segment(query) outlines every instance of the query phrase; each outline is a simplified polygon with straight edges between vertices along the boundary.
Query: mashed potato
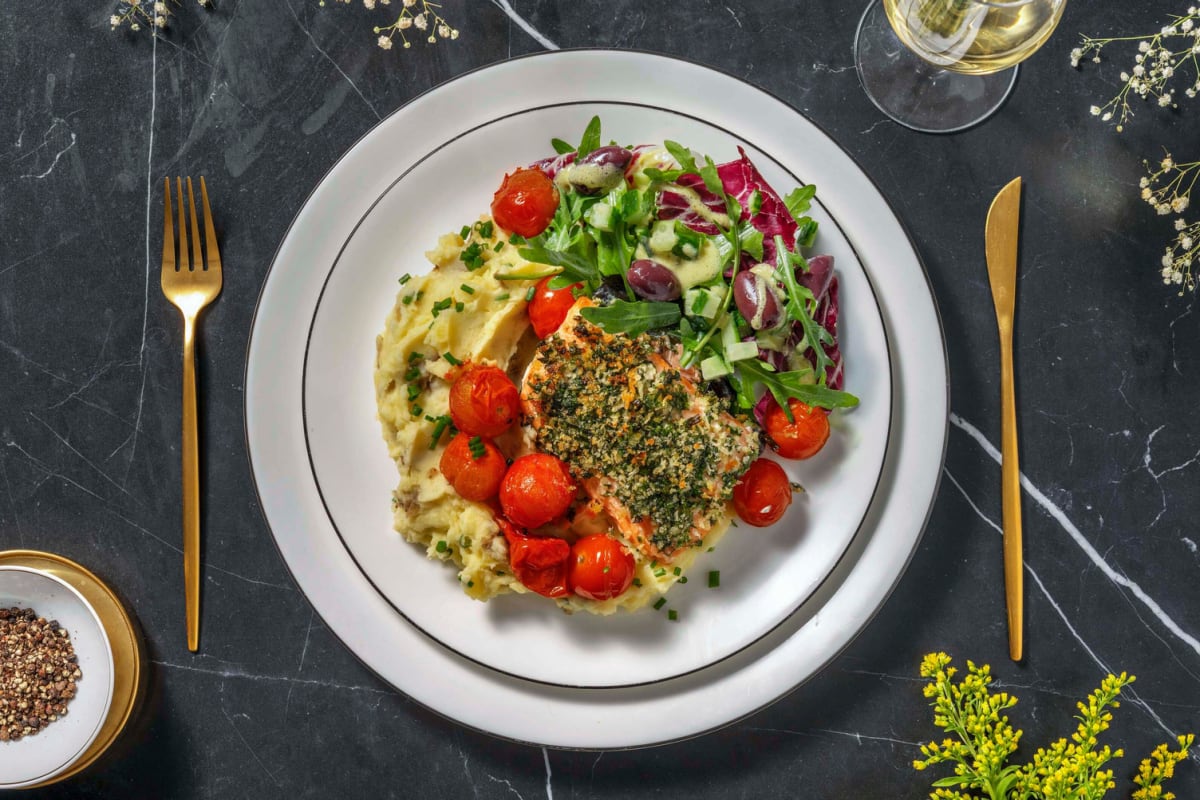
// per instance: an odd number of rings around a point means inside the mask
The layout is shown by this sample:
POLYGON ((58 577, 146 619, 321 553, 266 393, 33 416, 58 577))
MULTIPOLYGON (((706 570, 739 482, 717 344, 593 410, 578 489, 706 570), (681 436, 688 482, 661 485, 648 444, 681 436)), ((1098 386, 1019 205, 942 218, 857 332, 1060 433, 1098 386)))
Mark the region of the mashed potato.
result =
MULTIPOLYGON (((444 235, 426 256, 433 265, 431 273, 404 281, 377 345, 375 382, 378 411, 388 449, 397 466, 400 480, 393 495, 394 527, 408 541, 424 547, 429 558, 453 563, 465 593, 482 601, 505 593, 529 591, 509 572, 507 544, 488 505, 463 499, 451 488, 439 470, 440 457, 449 437, 443 432, 435 444, 432 437, 445 426, 437 421, 448 414, 450 355, 455 361, 493 364, 505 370, 518 385, 537 343, 525 312, 526 293, 535 280, 498 280, 497 275, 539 275, 546 267, 526 262, 506 239, 496 237, 486 216, 473 227, 466 241, 458 232, 444 235), (469 270, 463 256, 478 267, 469 270)), ((701 549, 695 548, 680 554, 669 567, 650 562, 634 551, 637 562, 634 585, 617 598, 598 602, 573 595, 556 601, 565 610, 610 614, 619 609, 634 610, 652 603, 678 581, 701 549)), ((516 427, 497 439, 497 446, 512 459, 532 448, 526 432, 516 427)), ((728 521, 716 525, 706 538, 705 547, 714 546, 728 528, 728 521)))

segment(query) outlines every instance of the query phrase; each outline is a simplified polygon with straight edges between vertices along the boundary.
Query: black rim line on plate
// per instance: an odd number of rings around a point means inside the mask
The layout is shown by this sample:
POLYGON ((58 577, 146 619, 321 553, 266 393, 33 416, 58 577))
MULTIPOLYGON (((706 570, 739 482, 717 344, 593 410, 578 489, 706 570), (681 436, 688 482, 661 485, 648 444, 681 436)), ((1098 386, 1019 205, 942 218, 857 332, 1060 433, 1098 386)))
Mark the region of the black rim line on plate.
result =
MULTIPOLYGON (((810 597, 820 591, 841 562, 862 530, 879 488, 888 454, 892 415, 889 407, 884 450, 870 495, 854 530, 829 568, 816 583, 774 622, 757 635, 721 656, 695 667, 648 680, 601 685, 575 684, 531 677, 490 664, 470 655, 440 638, 415 620, 385 593, 367 571, 347 541, 326 500, 310 444, 307 411, 307 386, 309 354, 317 317, 321 310, 324 295, 346 249, 358 230, 380 202, 410 174, 432 156, 463 138, 483 129, 512 118, 547 110, 575 106, 617 106, 639 108, 673 115, 706 125, 753 149, 779 168, 800 185, 806 184, 769 153, 756 145, 749 139, 693 115, 641 103, 597 100, 563 102, 531 107, 499 116, 460 132, 421 156, 388 185, 363 213, 343 242, 327 273, 313 310, 306 339, 302 379, 302 415, 305 447, 313 479, 327 518, 342 546, 358 570, 379 596, 407 622, 430 639, 456 655, 485 668, 516 679, 559 688, 576 689, 605 689, 647 686, 682 677, 722 662, 749 648, 793 617, 810 597)), ((887 329, 883 322, 879 296, 865 267, 862 272, 870 289, 885 341, 890 389, 895 377, 887 329)), ((814 197, 820 208, 829 216, 861 267, 863 262, 838 220, 814 197)))
MULTIPOLYGON (((950 408, 949 364, 941 313, 926 266, 911 232, 872 176, 862 169, 857 160, 820 124, 774 93, 748 81, 687 57, 629 48, 581 47, 530 53, 478 66, 433 86, 407 101, 366 131, 335 160, 309 192, 281 238, 262 281, 252 317, 243 372, 243 387, 248 383, 253 337, 266 288, 284 243, 317 189, 360 142, 384 121, 429 94, 457 81, 505 64, 537 58, 551 58, 561 54, 632 54, 674 61, 696 67, 735 81, 778 103, 787 110, 803 118, 840 150, 879 195, 903 234, 917 263, 935 314, 942 347, 945 383, 946 409, 950 408)), ((615 751, 640 749, 685 741, 720 730, 752 716, 795 692, 845 651, 874 619, 894 591, 919 547, 939 493, 942 474, 940 467, 921 522, 921 530, 905 557, 903 568, 897 572, 881 600, 846 641, 811 673, 766 702, 737 716, 691 733, 635 745, 600 748, 556 745, 531 741, 501 734, 464 722, 400 691, 369 664, 327 622, 307 596, 281 549, 265 509, 251 450, 248 423, 248 398, 243 396, 243 435, 246 445, 246 457, 261 516, 285 570, 309 605, 331 634, 375 678, 431 714, 474 732, 524 745, 576 751, 615 751)), ((949 419, 943 421, 940 464, 944 464, 948 447, 949 419)))

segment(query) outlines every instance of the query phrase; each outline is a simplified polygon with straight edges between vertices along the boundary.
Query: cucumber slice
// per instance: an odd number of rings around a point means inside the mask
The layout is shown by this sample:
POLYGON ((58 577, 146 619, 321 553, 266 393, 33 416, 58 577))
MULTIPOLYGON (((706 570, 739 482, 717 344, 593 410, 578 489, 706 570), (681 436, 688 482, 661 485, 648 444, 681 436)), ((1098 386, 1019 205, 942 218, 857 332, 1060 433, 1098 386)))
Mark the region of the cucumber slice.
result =
POLYGON ((730 367, 720 355, 714 355, 704 359, 701 363, 701 371, 702 377, 706 380, 713 380, 728 375, 733 371, 730 367))

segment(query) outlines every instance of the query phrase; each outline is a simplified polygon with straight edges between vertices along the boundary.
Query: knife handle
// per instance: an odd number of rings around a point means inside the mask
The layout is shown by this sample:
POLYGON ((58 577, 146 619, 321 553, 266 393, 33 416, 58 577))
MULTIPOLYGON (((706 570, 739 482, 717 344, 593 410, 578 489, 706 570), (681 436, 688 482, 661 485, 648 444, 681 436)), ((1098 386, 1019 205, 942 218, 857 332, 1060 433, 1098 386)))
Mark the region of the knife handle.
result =
POLYGON ((1010 656, 1014 662, 1023 659, 1023 560, 1020 479, 1015 401, 1012 338, 1012 323, 1000 329, 1001 371, 1001 448, 1002 518, 1005 586, 1010 656))

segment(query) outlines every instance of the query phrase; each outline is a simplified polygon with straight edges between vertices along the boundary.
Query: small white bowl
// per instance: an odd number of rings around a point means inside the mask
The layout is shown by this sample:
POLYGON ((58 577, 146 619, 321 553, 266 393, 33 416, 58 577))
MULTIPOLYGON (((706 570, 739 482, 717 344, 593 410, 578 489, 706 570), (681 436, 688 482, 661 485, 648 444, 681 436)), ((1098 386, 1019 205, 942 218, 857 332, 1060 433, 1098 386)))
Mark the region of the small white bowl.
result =
POLYGON ((45 619, 58 621, 69 633, 82 675, 77 684, 77 694, 69 701, 66 714, 33 735, 14 741, 0 743, 0 790, 28 787, 50 779, 66 770, 88 749, 99 733, 112 703, 114 680, 113 656, 103 624, 88 601, 70 585, 49 573, 26 567, 0 566, 0 608, 30 608, 45 619))

